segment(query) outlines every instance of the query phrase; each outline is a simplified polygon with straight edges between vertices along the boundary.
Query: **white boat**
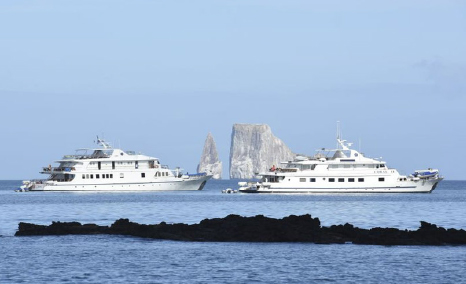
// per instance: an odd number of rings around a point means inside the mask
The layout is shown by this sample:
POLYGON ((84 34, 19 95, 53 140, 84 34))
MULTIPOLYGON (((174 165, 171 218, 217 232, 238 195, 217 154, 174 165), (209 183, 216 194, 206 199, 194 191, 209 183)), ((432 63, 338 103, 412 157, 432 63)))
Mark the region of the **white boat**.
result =
POLYGON ((44 167, 41 173, 49 176, 46 180, 25 181, 18 191, 154 191, 177 190, 202 190, 206 183, 212 176, 205 173, 191 174, 183 174, 180 168, 171 171, 167 165, 161 165, 159 159, 129 151, 113 148, 102 139, 97 138, 97 143, 102 147, 93 149, 77 149, 75 155, 65 155, 62 159, 57 161, 59 167, 44 167))
POLYGON ((428 193, 435 189, 438 183, 444 178, 440 176, 438 169, 418 170, 412 175, 401 175, 396 169, 387 167, 386 162, 376 159, 365 157, 362 153, 350 148, 352 144, 342 140, 337 136, 338 149, 322 149, 313 157, 298 156, 292 161, 284 162, 280 168, 273 167, 267 171, 257 175, 260 180, 256 182, 239 182, 239 191, 245 193, 428 193))

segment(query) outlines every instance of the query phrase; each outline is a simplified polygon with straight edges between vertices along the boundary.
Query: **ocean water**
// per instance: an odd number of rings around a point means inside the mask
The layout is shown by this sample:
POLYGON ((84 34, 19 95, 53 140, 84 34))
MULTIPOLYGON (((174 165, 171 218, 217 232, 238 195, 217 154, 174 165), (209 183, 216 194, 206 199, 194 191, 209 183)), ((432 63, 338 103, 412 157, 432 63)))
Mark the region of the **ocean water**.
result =
POLYGON ((439 247, 411 246, 325 245, 298 243, 207 243, 167 241, 118 236, 53 236, 13 237, 19 222, 28 222, 47 225, 54 221, 74 221, 107 225, 122 217, 138 223, 155 224, 164 221, 168 223, 196 223, 206 218, 223 217, 229 214, 252 216, 260 214, 271 217, 280 218, 290 215, 310 214, 319 218, 324 226, 349 223, 362 228, 381 227, 394 227, 402 229, 418 229, 421 220, 449 228, 466 229, 466 181, 444 181, 430 194, 246 194, 222 194, 221 189, 237 188, 237 181, 223 180, 210 180, 203 191, 187 192, 122 192, 108 193, 56 192, 13 192, 21 181, 0 181, 0 283, 307 283, 320 282, 345 283, 466 283, 466 246, 445 246, 439 247))

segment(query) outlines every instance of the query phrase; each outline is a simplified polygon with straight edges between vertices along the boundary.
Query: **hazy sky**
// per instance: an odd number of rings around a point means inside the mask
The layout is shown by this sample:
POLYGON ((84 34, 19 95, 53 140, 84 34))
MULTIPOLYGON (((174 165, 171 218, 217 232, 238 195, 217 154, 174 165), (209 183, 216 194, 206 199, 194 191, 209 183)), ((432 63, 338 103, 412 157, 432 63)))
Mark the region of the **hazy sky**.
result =
POLYGON ((405 174, 428 167, 439 168, 446 179, 466 179, 463 163, 466 159, 465 150, 457 148, 466 143, 466 2, 442 0, 384 1, 296 1, 292 0, 164 1, 150 0, 132 1, 104 0, 46 1, 1 0, 0 5, 0 136, 1 150, 0 179, 24 179, 41 177, 38 170, 80 147, 92 147, 96 135, 103 136, 118 146, 160 158, 162 163, 173 167, 178 166, 195 173, 207 134, 213 133, 224 168, 223 178, 227 178, 231 131, 234 123, 264 123, 296 153, 312 154, 318 148, 335 146, 336 120, 341 121, 344 138, 354 142, 369 156, 380 157, 405 174))

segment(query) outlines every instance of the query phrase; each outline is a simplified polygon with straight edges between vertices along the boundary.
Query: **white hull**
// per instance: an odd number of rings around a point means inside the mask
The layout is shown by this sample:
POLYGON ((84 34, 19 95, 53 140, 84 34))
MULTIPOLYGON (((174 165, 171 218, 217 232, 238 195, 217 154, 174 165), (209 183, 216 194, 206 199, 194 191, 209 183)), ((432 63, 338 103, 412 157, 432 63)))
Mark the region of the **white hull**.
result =
POLYGON ((143 183, 139 182, 135 183, 113 183, 91 184, 70 184, 69 182, 65 182, 52 184, 37 184, 29 191, 173 191, 198 190, 202 190, 207 181, 212 176, 205 176, 198 178, 183 179, 151 182, 147 182, 143 183))
POLYGON ((340 187, 336 188, 328 187, 285 187, 278 185, 273 185, 261 184, 258 189, 255 183, 249 183, 248 186, 240 187, 238 191, 246 193, 428 193, 434 190, 442 178, 434 180, 420 180, 416 182, 412 182, 411 184, 399 185, 395 184, 381 187, 380 186, 356 187, 340 187))
POLYGON ((257 183, 252 182, 246 183, 242 183, 239 189, 240 192, 251 193, 428 193, 435 189, 437 185, 443 178, 438 178, 420 179, 416 178, 405 181, 397 181, 385 183, 383 186, 375 183, 371 184, 367 184, 364 186, 350 185, 347 183, 338 187, 330 185, 326 181, 312 186, 306 186, 301 183, 286 182, 278 183, 265 182, 257 183))

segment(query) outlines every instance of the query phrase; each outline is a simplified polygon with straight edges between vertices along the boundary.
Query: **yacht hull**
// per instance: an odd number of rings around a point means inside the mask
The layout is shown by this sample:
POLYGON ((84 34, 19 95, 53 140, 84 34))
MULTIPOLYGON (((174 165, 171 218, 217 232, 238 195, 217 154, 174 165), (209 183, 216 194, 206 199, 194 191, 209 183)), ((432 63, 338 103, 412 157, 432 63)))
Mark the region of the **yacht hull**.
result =
POLYGON ((189 191, 202 190, 210 176, 201 176, 203 177, 184 179, 139 183, 113 183, 91 184, 74 184, 67 182, 51 184, 37 184, 29 191, 189 191))
POLYGON ((406 182, 402 184, 395 184, 381 187, 376 185, 372 186, 358 187, 332 187, 303 187, 288 185, 277 183, 274 184, 270 183, 248 183, 247 186, 243 186, 239 188, 239 192, 248 193, 429 193, 433 191, 442 179, 443 178, 437 178, 433 179, 421 179, 416 181, 406 182))

